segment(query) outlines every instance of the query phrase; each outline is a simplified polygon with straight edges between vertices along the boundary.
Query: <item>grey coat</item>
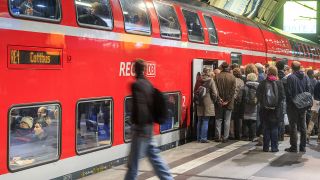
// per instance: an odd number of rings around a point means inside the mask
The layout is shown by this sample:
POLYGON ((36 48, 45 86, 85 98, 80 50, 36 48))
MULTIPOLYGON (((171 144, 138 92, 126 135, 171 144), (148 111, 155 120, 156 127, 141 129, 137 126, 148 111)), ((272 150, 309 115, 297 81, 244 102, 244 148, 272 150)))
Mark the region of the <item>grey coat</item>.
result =
POLYGON ((197 106, 197 115, 200 116, 215 116, 215 110, 214 103, 217 98, 218 94, 217 90, 216 85, 212 78, 208 77, 206 77, 202 79, 204 83, 206 83, 208 84, 207 88, 207 92, 205 96, 204 97, 203 104, 197 106))
POLYGON ((242 97, 244 104, 243 102, 244 108, 244 115, 243 119, 246 120, 257 120, 257 105, 246 104, 245 97, 246 99, 246 96, 245 87, 249 87, 255 89, 256 91, 259 85, 259 83, 257 82, 248 81, 242 89, 243 99, 242 97))

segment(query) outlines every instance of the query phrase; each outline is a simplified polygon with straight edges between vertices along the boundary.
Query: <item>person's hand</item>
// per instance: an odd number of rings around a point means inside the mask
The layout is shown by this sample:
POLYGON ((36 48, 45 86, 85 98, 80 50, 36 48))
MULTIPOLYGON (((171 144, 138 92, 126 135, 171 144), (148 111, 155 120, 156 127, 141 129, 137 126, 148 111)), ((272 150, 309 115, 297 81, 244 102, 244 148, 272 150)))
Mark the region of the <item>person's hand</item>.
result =
POLYGON ((230 102, 226 101, 222 103, 222 107, 223 106, 229 105, 227 104, 230 102))

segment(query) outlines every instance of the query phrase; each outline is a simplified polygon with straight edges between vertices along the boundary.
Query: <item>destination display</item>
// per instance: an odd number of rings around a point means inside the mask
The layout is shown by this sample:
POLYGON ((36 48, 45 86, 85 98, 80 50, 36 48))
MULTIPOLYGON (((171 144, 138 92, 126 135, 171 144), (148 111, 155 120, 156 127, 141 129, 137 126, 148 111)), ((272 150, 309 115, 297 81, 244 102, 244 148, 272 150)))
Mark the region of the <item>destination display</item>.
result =
POLYGON ((29 65, 27 64, 38 65, 60 65, 61 63, 61 58, 60 51, 41 51, 25 50, 21 50, 11 49, 10 52, 10 64, 22 64, 29 65))

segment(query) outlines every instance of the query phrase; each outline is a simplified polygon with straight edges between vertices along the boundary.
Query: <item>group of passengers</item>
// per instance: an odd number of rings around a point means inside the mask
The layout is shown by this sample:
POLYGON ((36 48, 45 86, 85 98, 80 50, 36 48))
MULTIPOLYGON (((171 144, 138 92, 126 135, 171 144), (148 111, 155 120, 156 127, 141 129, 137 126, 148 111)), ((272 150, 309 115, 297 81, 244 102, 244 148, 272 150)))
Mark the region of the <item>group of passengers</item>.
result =
POLYGON ((16 115, 12 116, 12 120, 11 129, 13 134, 11 137, 11 143, 16 144, 22 144, 34 141, 43 140, 47 138, 47 133, 46 128, 50 125, 52 121, 50 117, 48 115, 48 111, 46 107, 42 106, 40 107, 39 107, 37 111, 37 115, 35 118, 30 116, 24 116, 22 117, 18 115, 18 112, 16 115))
POLYGON ((310 136, 319 132, 318 143, 320 143, 320 131, 317 127, 319 121, 320 91, 320 70, 304 69, 297 60, 291 63, 291 68, 285 64, 285 61, 278 61, 275 66, 267 64, 264 66, 260 63, 243 66, 236 64, 229 65, 226 61, 220 65, 218 69, 211 69, 204 66, 202 74, 198 73, 197 80, 194 89, 194 96, 198 120, 197 125, 197 138, 198 142, 205 143, 209 142, 207 137, 214 131, 214 139, 217 142, 226 142, 231 139, 254 141, 258 141, 258 145, 263 145, 263 151, 268 152, 271 144, 271 152, 278 152, 278 140, 283 141, 285 133, 290 134, 290 143, 291 147, 284 149, 289 152, 306 152, 306 143, 310 140, 310 136), (300 144, 298 150, 297 139, 297 131, 300 131, 300 144), (214 120, 215 128, 213 129, 210 124, 214 120))

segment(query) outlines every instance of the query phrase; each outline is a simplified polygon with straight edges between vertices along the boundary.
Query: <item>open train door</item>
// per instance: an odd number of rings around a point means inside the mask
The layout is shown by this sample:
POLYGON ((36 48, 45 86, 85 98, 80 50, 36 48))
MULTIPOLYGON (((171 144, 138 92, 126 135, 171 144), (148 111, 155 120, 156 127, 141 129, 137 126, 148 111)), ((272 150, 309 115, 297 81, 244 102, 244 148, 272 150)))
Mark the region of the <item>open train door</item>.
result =
POLYGON ((195 138, 196 140, 196 134, 197 120, 196 107, 193 101, 194 88, 198 77, 200 76, 203 69, 204 67, 209 68, 213 70, 217 68, 219 68, 217 67, 225 61, 221 60, 203 59, 193 59, 192 66, 192 90, 191 88, 192 96, 191 115, 191 120, 190 127, 191 132, 190 133, 191 137, 190 138, 194 140, 195 138))

